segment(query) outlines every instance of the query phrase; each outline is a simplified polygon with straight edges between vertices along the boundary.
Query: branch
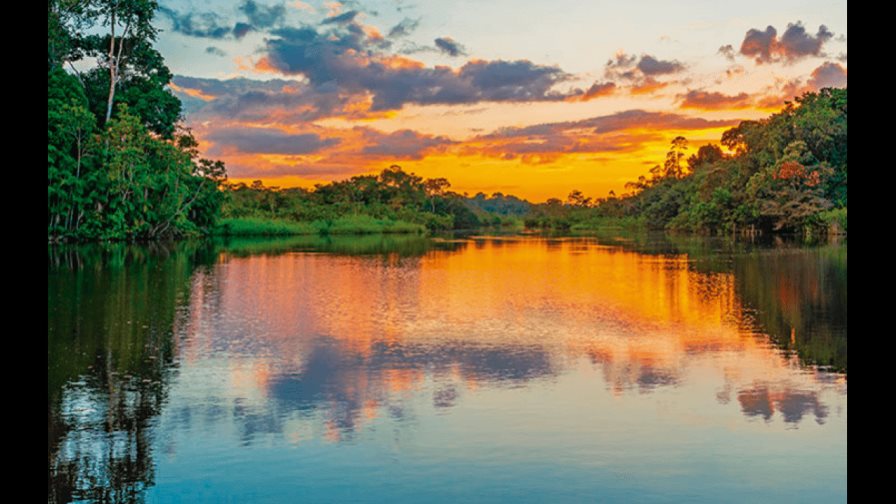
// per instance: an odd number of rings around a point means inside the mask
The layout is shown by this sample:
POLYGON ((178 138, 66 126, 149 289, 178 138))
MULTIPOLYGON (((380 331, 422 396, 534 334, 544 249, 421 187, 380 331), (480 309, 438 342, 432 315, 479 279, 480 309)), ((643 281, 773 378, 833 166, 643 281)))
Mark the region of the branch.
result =
POLYGON ((86 87, 82 79, 81 75, 73 65, 71 61, 67 61, 69 65, 70 66, 79 82, 82 86, 82 88, 86 89, 86 87))

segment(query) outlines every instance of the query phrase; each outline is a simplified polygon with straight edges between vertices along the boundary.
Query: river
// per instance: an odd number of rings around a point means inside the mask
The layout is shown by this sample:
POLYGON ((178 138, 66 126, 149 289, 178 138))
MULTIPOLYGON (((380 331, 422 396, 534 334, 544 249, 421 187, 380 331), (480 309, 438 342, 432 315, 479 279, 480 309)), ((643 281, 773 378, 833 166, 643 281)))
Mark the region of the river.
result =
POLYGON ((105 245, 50 247, 48 255, 48 500, 55 502, 295 502, 845 502, 847 453, 847 247, 844 242, 809 245, 776 240, 761 243, 609 233, 600 237, 475 236, 444 238, 389 236, 188 242, 165 245, 105 245))

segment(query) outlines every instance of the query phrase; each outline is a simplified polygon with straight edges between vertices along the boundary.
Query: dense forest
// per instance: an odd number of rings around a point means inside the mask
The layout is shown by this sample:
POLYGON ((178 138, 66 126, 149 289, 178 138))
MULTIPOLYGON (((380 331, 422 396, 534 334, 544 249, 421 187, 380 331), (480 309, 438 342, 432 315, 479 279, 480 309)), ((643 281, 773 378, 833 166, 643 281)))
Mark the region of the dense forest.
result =
POLYGON ((250 185, 227 183, 224 163, 201 158, 196 140, 182 124, 181 103, 168 87, 172 74, 153 45, 157 32, 152 23, 158 2, 150 0, 48 0, 48 236, 50 241, 155 239, 204 234, 296 234, 374 232, 417 232, 497 226, 565 230, 586 230, 609 225, 643 227, 711 233, 766 232, 846 232, 847 195, 847 89, 826 89, 798 97, 781 111, 761 121, 745 121, 723 134, 720 145, 703 145, 688 157, 688 140, 676 137, 664 162, 628 185, 628 194, 593 199, 574 189, 564 201, 554 198, 538 205, 504 193, 467 195, 450 191, 450 182, 443 178, 424 179, 394 165, 375 175, 361 175, 307 189, 266 187, 259 180, 250 185))
POLYGON ((225 179, 224 163, 200 158, 198 146, 190 131, 181 126, 181 104, 168 87, 172 75, 159 52, 152 47, 157 33, 151 22, 158 5, 152 0, 48 0, 48 240, 151 239, 211 232, 223 198, 218 185, 225 179))
POLYGON ((687 157, 688 143, 684 137, 675 138, 663 164, 654 166, 650 174, 626 185, 632 191, 625 195, 593 200, 576 191, 572 191, 565 202, 554 199, 536 207, 526 221, 528 226, 555 228, 590 228, 614 219, 624 223, 654 228, 703 232, 846 232, 847 198, 847 89, 823 89, 817 93, 809 92, 786 104, 782 111, 760 121, 745 121, 722 134, 721 145, 710 144, 701 146, 694 155, 687 157))
POLYGON ((533 208, 532 203, 498 193, 489 197, 481 193, 471 198, 449 190, 451 184, 444 178, 424 179, 394 164, 377 175, 359 175, 340 181, 317 185, 314 189, 265 187, 259 180, 251 184, 228 184, 224 186, 225 197, 223 208, 222 232, 226 234, 284 234, 372 232, 415 232, 478 228, 485 226, 522 226, 521 218, 533 208))

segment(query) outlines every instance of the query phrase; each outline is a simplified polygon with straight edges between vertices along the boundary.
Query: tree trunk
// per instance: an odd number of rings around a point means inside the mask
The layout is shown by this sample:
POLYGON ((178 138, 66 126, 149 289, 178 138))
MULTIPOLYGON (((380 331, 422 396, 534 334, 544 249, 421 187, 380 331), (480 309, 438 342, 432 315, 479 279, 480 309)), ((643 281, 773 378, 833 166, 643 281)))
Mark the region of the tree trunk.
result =
POLYGON ((109 56, 110 74, 110 86, 107 104, 107 110, 105 120, 106 124, 110 120, 114 98, 117 73, 117 62, 115 56, 115 26, 116 20, 115 11, 113 8, 111 15, 111 32, 109 56))

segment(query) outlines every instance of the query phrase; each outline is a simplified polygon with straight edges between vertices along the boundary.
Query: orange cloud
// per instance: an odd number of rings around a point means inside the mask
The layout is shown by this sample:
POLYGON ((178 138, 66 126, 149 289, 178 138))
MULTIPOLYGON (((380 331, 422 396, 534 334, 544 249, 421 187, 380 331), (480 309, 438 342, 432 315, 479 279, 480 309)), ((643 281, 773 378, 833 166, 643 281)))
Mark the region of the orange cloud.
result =
POLYGON ((168 86, 176 93, 180 93, 192 97, 197 98, 206 102, 214 100, 216 97, 212 95, 206 93, 199 89, 195 89, 178 86, 178 85, 172 82, 168 86))
POLYGON ((254 63, 253 68, 254 70, 265 73, 281 73, 280 70, 273 65, 268 57, 265 56, 260 58, 254 63))
POLYGON ((590 88, 586 90, 580 95, 572 95, 567 98, 566 101, 579 101, 586 102, 600 97, 612 95, 616 90, 617 87, 615 83, 611 82, 607 82, 601 83, 595 82, 590 88))
POLYGON ((647 78, 641 82, 633 85, 629 89, 629 93, 633 95, 645 95, 655 93, 655 92, 668 86, 669 82, 662 82, 651 78, 647 78))

